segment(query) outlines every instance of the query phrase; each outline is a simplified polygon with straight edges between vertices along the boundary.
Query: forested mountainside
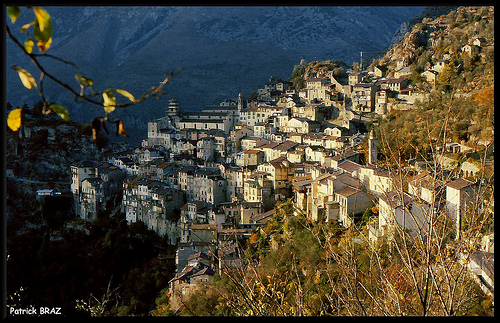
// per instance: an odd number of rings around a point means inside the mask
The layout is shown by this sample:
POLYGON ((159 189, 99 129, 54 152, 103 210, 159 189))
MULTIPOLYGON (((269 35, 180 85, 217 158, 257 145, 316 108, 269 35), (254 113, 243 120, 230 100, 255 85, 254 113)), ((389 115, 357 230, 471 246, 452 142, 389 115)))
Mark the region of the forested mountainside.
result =
MULTIPOLYGON (((394 142, 402 136, 410 136, 403 141, 406 145, 404 157, 417 156, 415 146, 425 155, 432 150, 428 140, 430 129, 441 129, 445 121, 448 125, 448 138, 456 142, 463 142, 476 149, 493 144, 494 96, 494 7, 461 7, 447 15, 443 15, 436 19, 424 19, 410 30, 403 40, 397 44, 382 58, 373 62, 372 66, 376 64, 386 64, 392 72, 397 69, 398 62, 405 61, 410 69, 410 88, 416 93, 425 93, 427 99, 416 101, 415 110, 390 113, 381 124, 381 132, 387 133, 395 129, 401 129, 400 136, 394 138, 394 142), (427 81, 421 74, 432 69, 440 62, 444 64, 443 68, 436 76, 435 85, 427 81)), ((436 130, 432 134, 434 142, 439 135, 436 130)))

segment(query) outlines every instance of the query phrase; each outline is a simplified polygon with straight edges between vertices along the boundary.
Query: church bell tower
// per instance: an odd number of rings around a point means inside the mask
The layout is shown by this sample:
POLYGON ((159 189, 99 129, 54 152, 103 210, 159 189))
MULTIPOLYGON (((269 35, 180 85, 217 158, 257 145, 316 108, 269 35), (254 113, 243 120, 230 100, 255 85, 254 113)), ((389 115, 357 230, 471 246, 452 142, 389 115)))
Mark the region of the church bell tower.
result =
POLYGON ((177 127, 180 120, 180 113, 179 104, 177 100, 173 97, 174 98, 170 99, 168 107, 165 110, 166 118, 170 120, 169 121, 170 126, 169 127, 174 129, 177 127))
POLYGON ((171 100, 170 98, 169 104, 166 110, 166 116, 171 117, 179 117, 179 104, 177 100, 176 100, 174 96, 171 100))
POLYGON ((246 108, 246 102, 243 97, 241 93, 239 93, 237 105, 238 111, 240 112, 244 109, 246 108))

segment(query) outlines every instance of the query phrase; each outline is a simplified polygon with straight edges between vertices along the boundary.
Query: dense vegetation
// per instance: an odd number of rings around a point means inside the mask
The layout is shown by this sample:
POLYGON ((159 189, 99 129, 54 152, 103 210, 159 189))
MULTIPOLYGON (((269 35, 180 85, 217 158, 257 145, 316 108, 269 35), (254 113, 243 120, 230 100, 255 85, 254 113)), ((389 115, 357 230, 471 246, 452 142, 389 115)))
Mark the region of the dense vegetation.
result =
POLYGON ((46 224, 15 234, 9 234, 7 238, 7 296, 7 305, 26 308, 33 306, 61 307, 62 315, 88 315, 92 313, 96 315, 148 315, 152 305, 159 292, 172 277, 175 269, 173 258, 176 250, 167 245, 154 231, 148 230, 141 221, 127 226, 124 214, 120 213, 110 217, 110 208, 99 218, 91 224, 78 220, 69 221, 61 215, 70 208, 47 200, 41 204, 46 224))
MULTIPOLYGON (((379 127, 375 127, 378 139, 384 143, 381 150, 381 161, 389 160, 394 164, 394 153, 398 154, 399 162, 413 158, 419 160, 428 159, 436 147, 449 140, 465 144, 475 149, 472 155, 455 157, 464 160, 470 157, 476 160, 483 159, 486 146, 493 141, 494 97, 494 50, 492 44, 494 40, 493 29, 493 8, 483 7, 474 13, 462 8, 441 17, 447 20, 447 27, 434 33, 432 45, 422 44, 416 48, 413 53, 415 55, 410 67, 413 72, 411 80, 414 91, 428 94, 427 100, 416 100, 414 108, 409 110, 394 110, 378 120, 379 127), (447 64, 437 77, 436 84, 432 87, 420 77, 420 73, 436 64, 438 60, 445 58, 445 54, 449 57, 447 64), (476 38, 486 39, 486 45, 472 53, 462 52, 461 48, 476 38)), ((423 32, 428 28, 424 22, 414 26, 413 32, 423 32)), ((386 61, 397 52, 393 51, 381 60, 386 61)))
MULTIPOLYGON (((492 315, 492 300, 484 295, 467 275, 460 275, 461 267, 453 260, 455 250, 442 248, 446 255, 441 258, 433 257, 433 265, 442 275, 443 288, 424 297, 426 279, 415 283, 414 278, 419 277, 426 262, 425 256, 418 257, 421 252, 419 244, 408 243, 406 251, 398 251, 397 247, 403 245, 403 237, 398 237, 398 244, 389 244, 386 240, 376 247, 364 240, 356 228, 346 229, 332 223, 313 223, 301 216, 291 216, 291 207, 289 201, 278 205, 279 211, 275 217, 251 236, 246 247, 244 268, 228 270, 221 276, 217 276, 212 285, 201 288, 191 296, 177 314, 184 315, 251 315, 280 316, 329 315, 492 315), (447 311, 439 301, 438 293, 453 307, 447 311), (451 277, 457 280, 448 286, 456 286, 454 292, 444 286, 451 277), (414 267, 409 267, 406 252, 410 253, 415 262, 414 267)), ((168 305, 168 290, 164 289, 157 301, 157 307, 153 315, 171 315, 168 305)), ((366 225, 360 231, 366 235, 366 225)))

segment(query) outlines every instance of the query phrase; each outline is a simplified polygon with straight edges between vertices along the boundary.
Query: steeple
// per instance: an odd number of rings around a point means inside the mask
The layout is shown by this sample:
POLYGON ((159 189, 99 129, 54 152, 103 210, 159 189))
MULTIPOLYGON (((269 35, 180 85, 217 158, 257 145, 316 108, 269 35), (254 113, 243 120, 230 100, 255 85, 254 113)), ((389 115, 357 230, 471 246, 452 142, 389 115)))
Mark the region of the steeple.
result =
POLYGON ((241 93, 239 93, 237 107, 238 107, 238 111, 240 111, 240 113, 242 109, 246 108, 246 103, 241 93))
POLYGON ((368 164, 375 165, 377 161, 377 141, 375 138, 373 128, 370 132, 368 142, 368 164))

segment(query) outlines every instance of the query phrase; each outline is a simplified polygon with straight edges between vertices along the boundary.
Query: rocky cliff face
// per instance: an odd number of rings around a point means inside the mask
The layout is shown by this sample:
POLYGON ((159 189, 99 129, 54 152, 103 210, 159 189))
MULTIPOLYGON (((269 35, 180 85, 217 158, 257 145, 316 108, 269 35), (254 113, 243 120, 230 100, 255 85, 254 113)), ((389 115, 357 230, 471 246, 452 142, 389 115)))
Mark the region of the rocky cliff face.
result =
MULTIPOLYGON (((197 110, 208 104, 217 104, 223 100, 237 96, 239 92, 248 95, 266 82, 271 74, 285 79, 290 76, 293 66, 303 59, 307 61, 333 59, 340 59, 349 65, 358 60, 360 51, 379 51, 388 46, 394 33, 402 23, 421 11, 422 7, 60 7, 45 7, 53 19, 54 39, 50 53, 76 63, 87 76, 95 80, 95 89, 102 90, 110 87, 126 89, 137 97, 162 79, 165 73, 183 68, 182 73, 175 77, 167 87, 168 93, 166 97, 148 102, 129 110, 121 117, 133 127, 142 125, 145 134, 144 122, 159 117, 170 97, 175 96, 184 110, 197 110), (139 111, 139 119, 135 111, 139 111)), ((75 121, 90 122, 89 115, 101 112, 97 109, 75 101, 59 88, 47 82, 46 89, 50 99, 66 106, 75 121)), ((15 106, 38 101, 37 93, 23 89, 15 72, 9 69, 7 73, 8 100, 15 106)), ((77 85, 74 79, 75 71, 69 66, 46 59, 49 69, 71 84, 77 85)), ((17 64, 28 69, 33 65, 21 56, 9 40, 7 46, 7 65, 17 64)), ((23 8, 23 14, 12 28, 17 32, 27 18, 32 12, 23 8)))
POLYGON ((423 10, 418 13, 411 19, 402 23, 398 30, 394 34, 392 38, 390 43, 390 47, 391 47, 402 40, 407 32, 411 31, 414 25, 421 22, 423 18, 434 19, 442 15, 446 15, 451 11, 457 8, 457 6, 437 6, 433 7, 427 7, 423 10))

